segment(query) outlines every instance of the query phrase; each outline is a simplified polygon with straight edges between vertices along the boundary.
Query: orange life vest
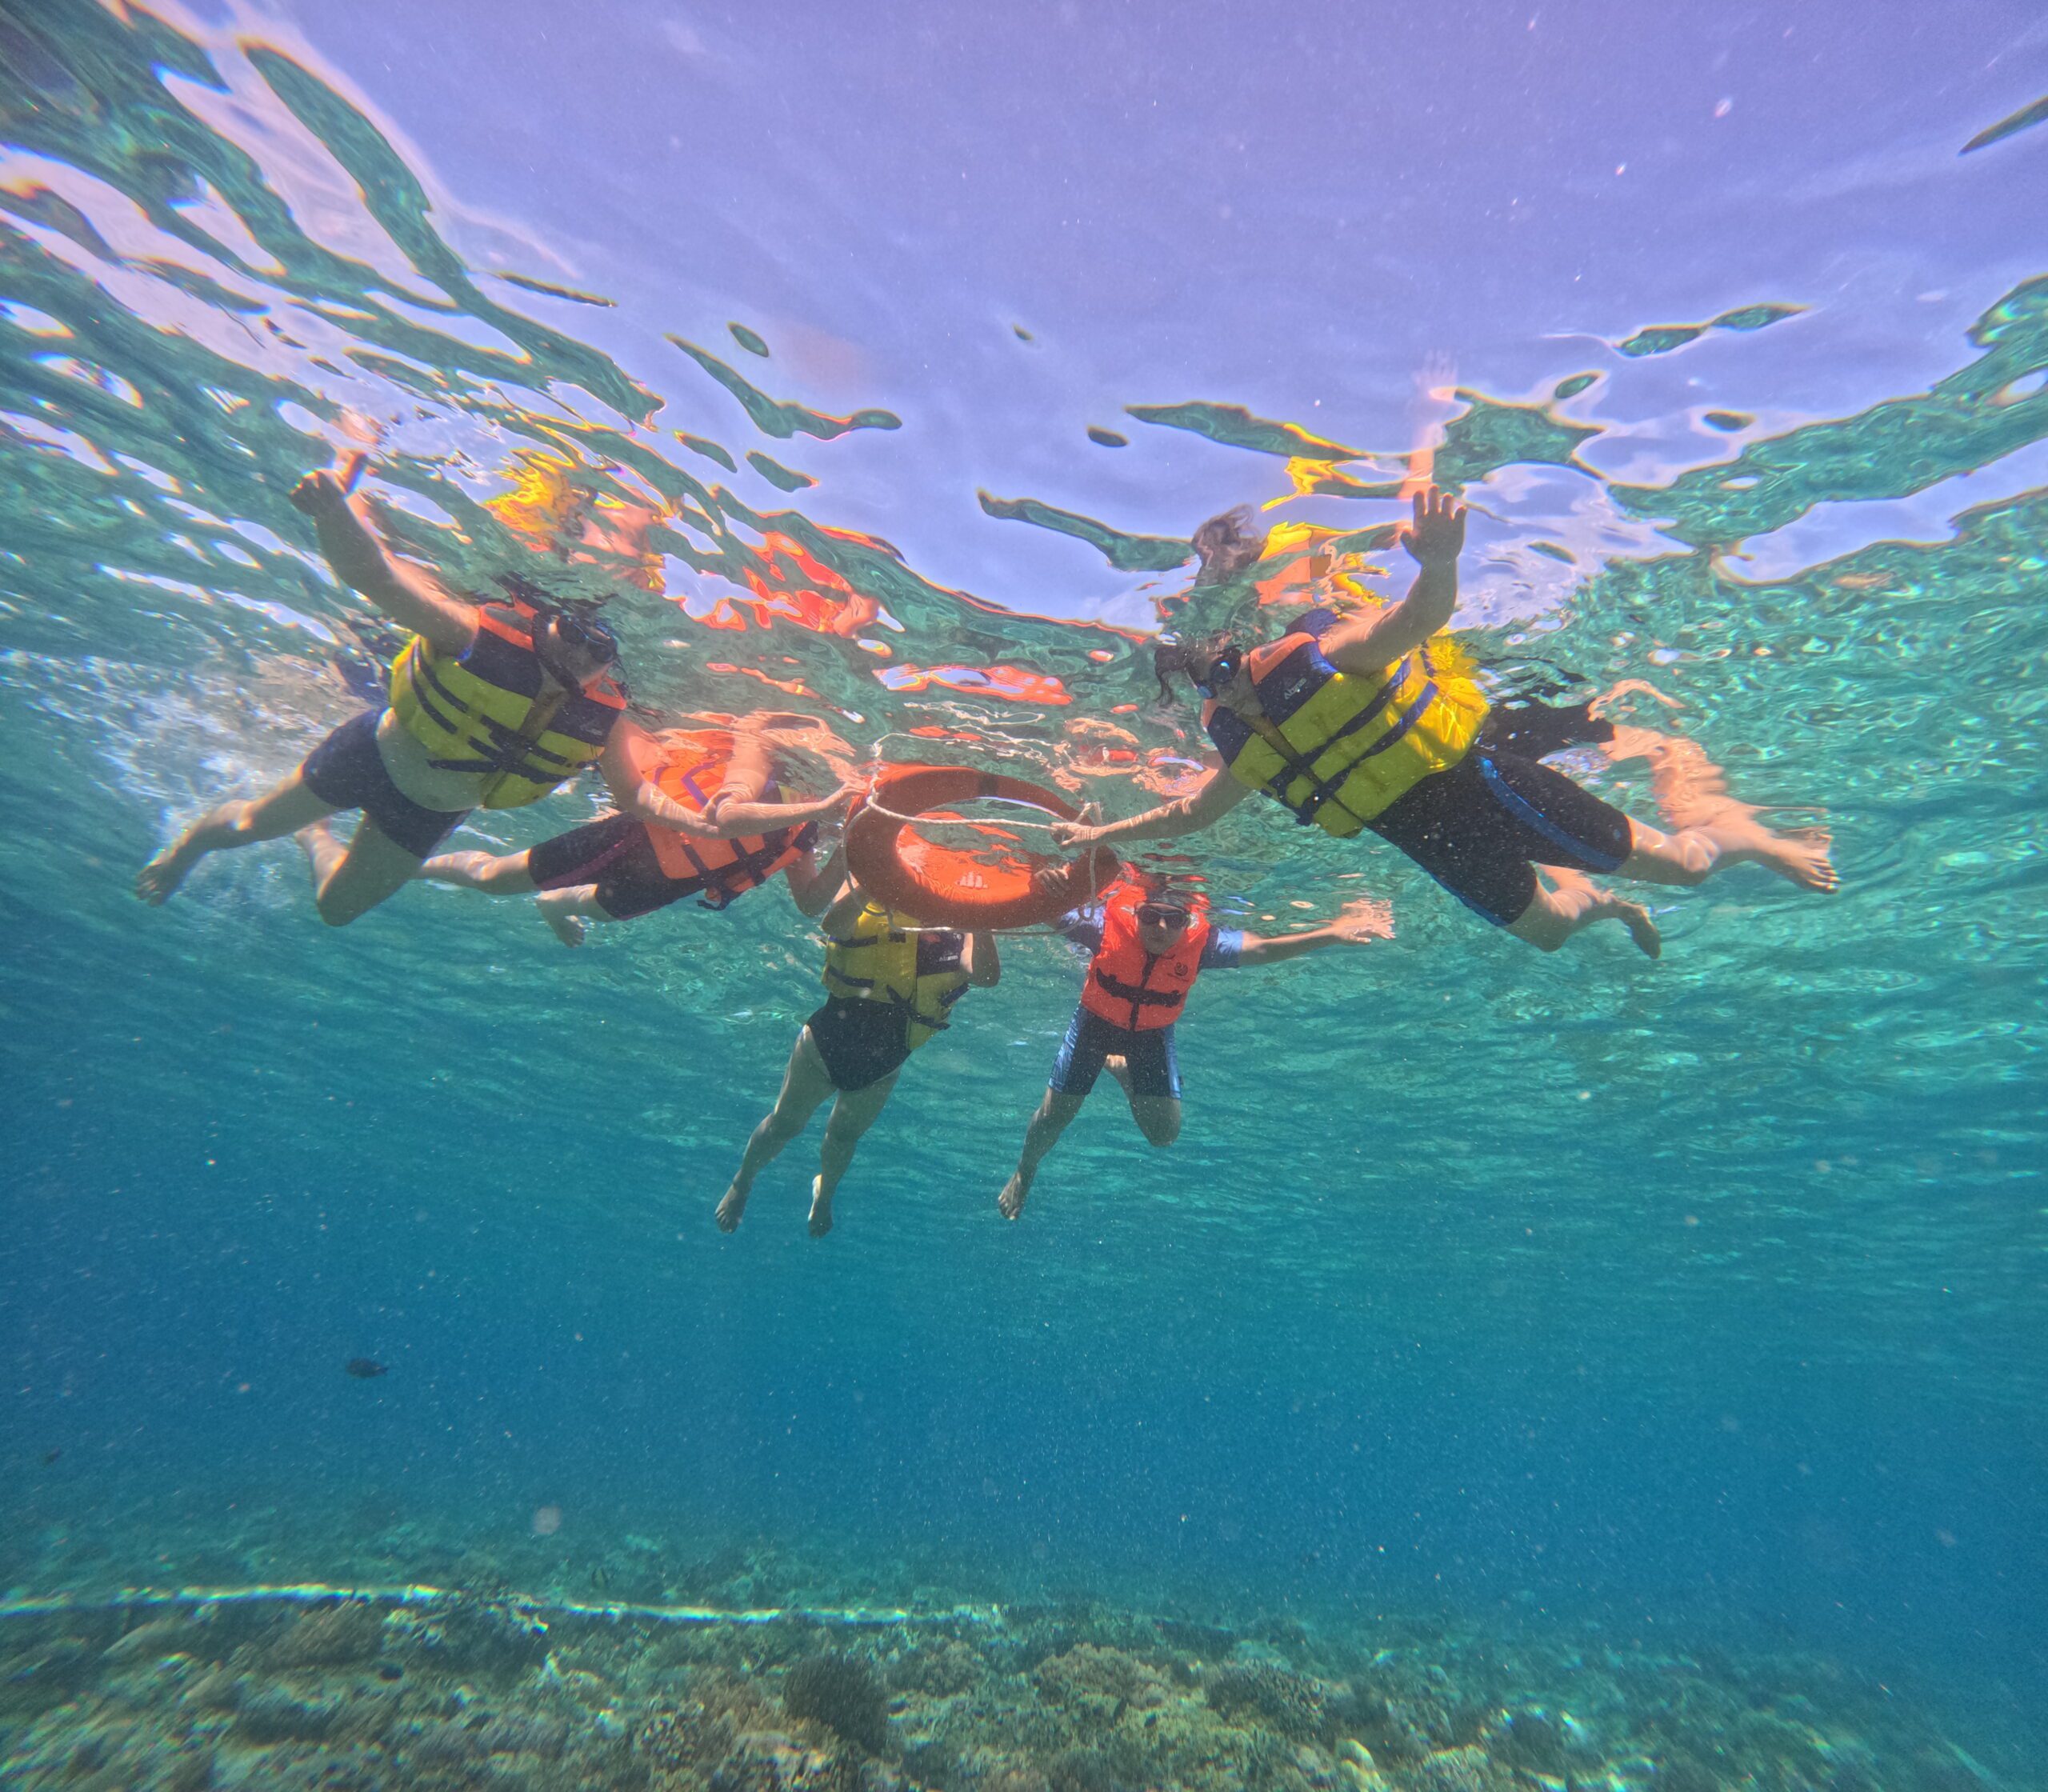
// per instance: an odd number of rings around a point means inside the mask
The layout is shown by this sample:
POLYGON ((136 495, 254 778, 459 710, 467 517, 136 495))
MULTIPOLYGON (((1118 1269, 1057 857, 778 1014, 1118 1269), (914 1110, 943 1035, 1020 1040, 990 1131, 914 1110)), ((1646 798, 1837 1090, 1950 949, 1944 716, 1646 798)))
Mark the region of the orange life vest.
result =
POLYGON ((1204 905, 1197 898, 1190 905, 1190 922, 1166 953, 1154 956, 1141 944, 1137 910, 1151 899, 1136 882, 1121 878, 1105 891, 1102 942, 1091 959, 1081 998, 1082 1006, 1114 1025, 1128 1030, 1153 1030, 1170 1026, 1178 1017, 1199 971, 1201 957, 1211 931, 1204 905))
MULTIPOLYGON (((808 830, 785 828, 757 835, 723 839, 699 838, 650 822, 648 830, 658 863, 670 878, 700 882, 703 906, 718 910, 776 875, 801 856, 808 830)), ((668 752, 652 778, 658 789, 673 800, 701 814, 706 810, 721 787, 730 753, 714 743, 720 737, 709 736, 668 752)), ((786 800, 771 782, 764 800, 786 800)))

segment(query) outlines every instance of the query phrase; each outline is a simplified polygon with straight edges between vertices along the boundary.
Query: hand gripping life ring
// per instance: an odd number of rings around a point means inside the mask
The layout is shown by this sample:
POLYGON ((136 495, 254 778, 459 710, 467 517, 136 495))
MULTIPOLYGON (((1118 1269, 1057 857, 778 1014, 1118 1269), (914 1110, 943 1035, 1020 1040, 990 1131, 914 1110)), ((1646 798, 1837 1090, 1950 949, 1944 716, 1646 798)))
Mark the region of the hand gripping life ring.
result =
MULTIPOLYGON (((964 802, 993 798, 1027 805, 1069 821, 1078 818, 1077 810, 1054 794, 1020 780, 958 767, 904 764, 882 768, 868 798, 855 808, 846 827, 845 849, 849 872, 874 901, 922 922, 968 931, 1026 927, 1049 923, 1094 900, 1118 874, 1117 855, 1100 844, 1079 858, 1062 864, 1003 849, 987 856, 944 848, 918 838, 901 838, 906 824, 919 815, 964 802)), ((1006 835, 998 822, 984 830, 998 839, 1006 835)))

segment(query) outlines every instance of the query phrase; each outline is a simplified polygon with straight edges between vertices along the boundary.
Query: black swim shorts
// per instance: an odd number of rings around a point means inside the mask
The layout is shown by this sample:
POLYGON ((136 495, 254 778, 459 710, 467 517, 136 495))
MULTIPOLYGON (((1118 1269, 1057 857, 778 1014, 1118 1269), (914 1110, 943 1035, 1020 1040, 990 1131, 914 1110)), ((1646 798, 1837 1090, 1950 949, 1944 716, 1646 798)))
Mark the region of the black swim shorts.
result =
POLYGON ((702 878, 671 878, 660 865, 647 826, 628 815, 612 813, 533 846, 527 853, 527 869, 538 889, 545 890, 594 884, 598 905, 614 920, 626 920, 646 914, 703 890, 702 878))
POLYGON ((1499 926, 1519 919, 1537 894, 1536 864, 1589 873, 1612 873, 1631 852, 1629 817, 1548 766, 1503 751, 1476 747, 1453 768, 1426 778, 1368 825, 1480 915, 1499 926))
POLYGON ((835 1088, 844 1094, 868 1088, 898 1070, 910 1056, 907 1011, 903 1008, 879 1000, 831 998, 809 1018, 807 1028, 835 1088))
POLYGON ((367 710, 334 730, 301 762, 300 780, 316 797, 337 810, 359 810, 391 841, 423 862, 462 822, 470 810, 444 811, 427 808, 405 795, 393 782, 376 745, 376 734, 382 710, 367 710))
MULTIPOLYGON (((598 904, 614 921, 641 917, 705 890, 706 879, 696 873, 683 878, 672 877, 660 863, 649 826, 630 817, 614 812, 540 843, 528 850, 526 867, 538 889, 545 890, 594 884, 598 904)), ((815 825, 806 825, 793 842, 800 850, 808 850, 817 838, 815 825)))
POLYGON ((1118 1027, 1086 1007, 1078 1006, 1057 1058, 1048 1085, 1054 1093, 1084 1097, 1091 1091, 1108 1056, 1120 1055, 1126 1059, 1130 1078, 1130 1093, 1138 1096, 1180 1098, 1181 1090, 1172 1026, 1136 1030, 1118 1027))

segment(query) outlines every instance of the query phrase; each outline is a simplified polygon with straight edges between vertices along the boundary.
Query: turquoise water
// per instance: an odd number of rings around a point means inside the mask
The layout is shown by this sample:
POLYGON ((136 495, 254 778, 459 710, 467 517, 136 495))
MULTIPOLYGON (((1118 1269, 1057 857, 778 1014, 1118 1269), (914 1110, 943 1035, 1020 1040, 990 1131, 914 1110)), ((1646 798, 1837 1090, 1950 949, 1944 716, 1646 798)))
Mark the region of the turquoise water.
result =
MULTIPOLYGON (((1278 37, 1228 11, 996 18, 911 9, 858 27, 804 10, 0 7, 0 786, 9 1176, 1 1581, 12 1600, 405 1582, 573 1602, 1093 1612, 1090 1645, 1166 1671, 1107 1612, 1179 1614, 1360 1685, 1374 1648, 1510 1662, 1483 1696, 1589 1698, 1598 1651, 1794 1658, 1871 1735, 1893 1701, 1933 1715, 1959 1755, 1906 1749, 1856 1784, 2039 1783, 2046 1601, 2039 765, 2048 303, 2038 130, 1957 153, 2043 85, 2039 22, 2022 6, 1939 22, 1898 6, 1847 30, 1502 14, 1431 22, 1331 13, 1278 37), (1390 849, 1305 839, 1251 804, 1178 851, 1244 925, 1278 933, 1369 892, 1394 906, 1396 938, 1202 984, 1180 1030, 1186 1123, 1170 1151, 1148 1150, 1106 1085, 1049 1162, 1023 1219, 994 1206, 1078 989, 1080 961, 1059 942, 1006 940, 1001 986, 971 994, 862 1145, 827 1241, 805 1236, 815 1130, 765 1175, 730 1238, 710 1210, 818 998, 815 935, 779 889, 714 917, 684 905, 564 952, 526 904, 421 888, 342 932, 322 928, 290 842, 210 859, 160 911, 129 893, 135 869, 210 803, 255 793, 359 706, 338 670, 372 618, 324 573, 285 494, 338 448, 373 444, 374 494, 394 542, 468 583, 534 569, 536 540, 485 507, 545 453, 591 492, 650 506, 658 570, 546 555, 555 585, 606 598, 638 701, 667 716, 764 706, 821 717, 848 754, 1001 766, 1130 813, 1199 750, 1192 711, 1154 707, 1150 637, 1179 607, 1202 518, 1288 498, 1270 518, 1378 530, 1405 456, 1438 431, 1434 470, 1474 508, 1459 627, 1488 664, 1638 682, 1616 714, 1698 745, 1731 789, 1834 837, 1839 896, 1819 899, 1740 868, 1697 891, 1654 892, 1664 955, 1651 965, 1597 929, 1552 958, 1483 926, 1390 849)), ((70 1770, 54 1738, 191 1688, 168 1666, 52 1675, 46 1621, 1 1616, 0 1737, 25 1785, 70 1770)), ((1490 1743, 1489 1772, 1626 1785, 1764 1783, 1695 1734, 1558 1765, 1490 1743)), ((893 1666, 899 1770, 919 1783, 1024 1786, 948 1735, 932 1669, 893 1666)), ((638 1739, 612 1768, 559 1783, 646 1783, 647 1711, 683 1695, 615 1662, 616 1718, 638 1739)), ((587 790, 486 820, 464 845, 530 843, 596 811, 587 790)), ((222 1742, 214 1782, 315 1771, 310 1738, 222 1742)), ((1641 759, 1564 762, 1646 820, 1660 794, 1641 759)), ((1417 1766, 1374 1750, 1394 1785, 1448 1785, 1452 1725, 1417 1766)), ((139 1731, 77 1770, 155 1784, 139 1731)), ((362 1784, 442 1783, 388 1751, 362 1784)), ((1195 1784, 1178 1766, 1128 1762, 1117 1783, 1195 1784)))

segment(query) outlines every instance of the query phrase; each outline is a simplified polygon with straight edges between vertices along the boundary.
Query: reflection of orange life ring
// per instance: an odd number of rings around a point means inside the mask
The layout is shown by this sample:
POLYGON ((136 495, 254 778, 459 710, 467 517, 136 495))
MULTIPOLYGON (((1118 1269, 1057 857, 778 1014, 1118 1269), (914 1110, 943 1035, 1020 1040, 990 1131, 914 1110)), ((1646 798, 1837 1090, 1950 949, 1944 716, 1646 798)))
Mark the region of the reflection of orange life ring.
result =
MULTIPOLYGON (((1092 901, 1117 875, 1117 855, 1098 844, 1081 858, 1060 866, 1006 850, 994 858, 940 847, 916 837, 898 838, 907 821, 933 810, 977 799, 993 798, 1028 805, 1066 820, 1077 819, 1077 810, 1054 794, 1018 780, 954 766, 897 765, 882 769, 869 801, 856 806, 845 830, 845 849, 849 873, 876 903, 929 924, 974 930, 1024 927, 1049 923, 1092 901)), ((982 830, 998 839, 1006 836, 998 822, 982 830)))

